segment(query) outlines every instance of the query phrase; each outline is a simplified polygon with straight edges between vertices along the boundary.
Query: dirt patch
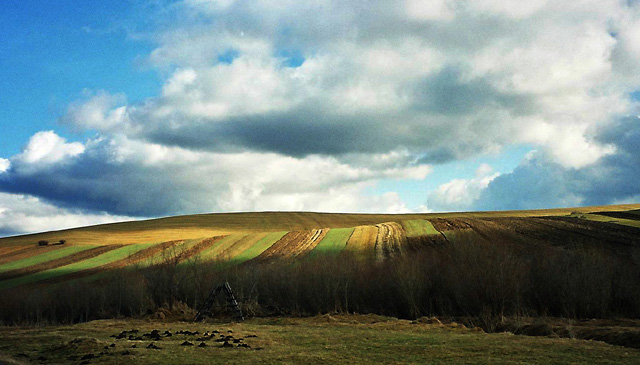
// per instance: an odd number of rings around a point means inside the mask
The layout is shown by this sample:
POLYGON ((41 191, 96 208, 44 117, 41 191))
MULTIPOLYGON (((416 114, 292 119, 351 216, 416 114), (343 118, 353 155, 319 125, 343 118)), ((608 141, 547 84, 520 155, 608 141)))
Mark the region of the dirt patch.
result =
POLYGON ((57 259, 45 262, 31 266, 15 270, 5 272, 0 275, 0 280, 6 280, 39 272, 67 265, 79 261, 85 260, 94 257, 112 250, 118 248, 122 247, 122 245, 109 245, 105 246, 100 246, 79 252, 57 259))
POLYGON ((429 219, 429 220, 437 231, 441 232, 458 230, 471 228, 469 224, 461 219, 453 218, 437 218, 433 219, 429 219))
POLYGON ((306 255, 309 252, 322 240, 328 231, 328 229, 317 229, 309 231, 293 231, 288 233, 252 261, 259 262, 263 262, 278 259, 287 259, 299 257, 306 255))
POLYGON ((398 256, 402 254, 406 248, 407 241, 404 230, 400 224, 395 222, 390 222, 388 223, 383 223, 376 225, 378 227, 378 231, 376 239, 375 250, 376 260, 381 261, 386 258, 398 256))

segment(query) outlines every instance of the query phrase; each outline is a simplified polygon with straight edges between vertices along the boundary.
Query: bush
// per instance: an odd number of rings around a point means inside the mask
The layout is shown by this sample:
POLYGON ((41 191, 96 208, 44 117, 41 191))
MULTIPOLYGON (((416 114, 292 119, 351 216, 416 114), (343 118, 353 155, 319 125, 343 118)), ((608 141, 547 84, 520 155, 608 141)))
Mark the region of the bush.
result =
MULTIPOLYGON (((0 304, 0 321, 6 324, 23 323, 75 322, 117 316, 129 316, 153 312, 163 306, 172 307, 173 303, 182 302, 195 309, 202 305, 212 288, 228 281, 245 312, 252 315, 315 315, 321 313, 372 313, 403 318, 418 318, 424 316, 458 316, 471 317, 487 331, 498 330, 504 316, 520 315, 583 318, 640 317, 640 249, 625 257, 606 250, 569 249, 556 247, 521 247, 505 242, 491 242, 471 236, 449 244, 415 251, 377 263, 362 261, 348 253, 293 262, 253 263, 231 266, 224 262, 201 262, 196 258, 181 264, 183 253, 170 247, 164 251, 160 260, 150 267, 130 268, 112 272, 111 276, 100 281, 78 282, 54 285, 46 289, 11 289, 0 304)), ((226 311, 224 296, 220 295, 213 311, 226 311)))

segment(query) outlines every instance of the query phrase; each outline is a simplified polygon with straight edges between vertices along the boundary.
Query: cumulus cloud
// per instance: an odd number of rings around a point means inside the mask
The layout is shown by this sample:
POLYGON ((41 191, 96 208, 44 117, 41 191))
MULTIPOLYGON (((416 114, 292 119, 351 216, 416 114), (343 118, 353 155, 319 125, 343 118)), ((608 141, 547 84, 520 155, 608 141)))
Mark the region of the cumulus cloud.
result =
POLYGON ((103 91, 95 93, 85 90, 83 99, 75 102, 70 105, 65 116, 62 120, 63 123, 75 126, 80 129, 94 129, 108 131, 117 128, 121 131, 127 125, 128 119, 125 96, 121 94, 112 95, 103 91))
POLYGON ((10 161, 8 159, 0 158, 0 173, 7 171, 11 165, 10 161))
POLYGON ((621 81, 619 64, 624 57, 636 59, 631 39, 636 39, 637 7, 612 0, 591 4, 539 1, 526 2, 485 0, 466 3, 441 1, 361 2, 327 1, 311 4, 283 0, 278 7, 270 1, 232 2, 187 1, 177 8, 186 22, 158 32, 158 46, 149 57, 157 67, 172 67, 161 95, 138 105, 112 105, 111 109, 104 108, 112 98, 102 95, 70 108, 68 120, 77 120, 78 125, 103 131, 123 120, 132 127, 127 136, 161 144, 209 151, 250 150, 278 153, 300 157, 313 154, 387 153, 400 147, 423 156, 425 162, 439 163, 493 151, 511 143, 530 143, 550 150, 555 161, 565 166, 581 168, 614 151, 608 146, 599 144, 590 137, 590 129, 609 122, 631 108, 626 94, 636 86, 621 81), (304 59, 300 67, 288 67, 288 55, 295 53, 304 59))
POLYGON ((490 182, 473 204, 472 208, 482 210, 519 209, 538 209, 548 207, 566 207, 586 205, 599 205, 637 202, 640 195, 640 135, 640 119, 636 117, 628 117, 598 131, 597 138, 601 143, 616 145, 616 153, 605 156, 597 162, 581 169, 569 168, 555 162, 553 158, 544 153, 537 153, 530 156, 511 173, 501 175, 490 182))
POLYGON ((84 146, 84 153, 69 160, 53 169, 33 169, 30 162, 18 157, 12 161, 13 167, 0 176, 0 189, 7 192, 39 196, 63 207, 77 207, 88 210, 107 211, 115 214, 150 216, 214 211, 265 210, 310 210, 367 212, 405 209, 397 196, 369 198, 364 191, 382 178, 423 179, 432 171, 428 165, 406 162, 406 152, 397 152, 387 155, 375 155, 366 160, 354 158, 352 162, 342 162, 333 157, 315 155, 299 158, 269 153, 242 152, 234 153, 219 153, 196 151, 133 140, 122 137, 113 139, 99 138, 88 141, 84 146))
POLYGON ((500 175, 494 172, 492 168, 486 164, 482 164, 477 169, 474 177, 470 179, 454 179, 446 183, 441 185, 429 195, 427 205, 430 209, 438 211, 462 211, 467 210, 473 206, 483 192, 493 180, 500 175))
POLYGON ((53 131, 43 131, 37 133, 31 137, 21 153, 10 160, 14 162, 9 165, 15 169, 24 169, 28 170, 43 169, 61 163, 63 163, 81 154, 85 151, 84 144, 77 142, 67 143, 66 140, 58 135, 53 131))
POLYGON ((135 219, 131 217, 116 216, 105 213, 91 213, 62 209, 47 203, 36 197, 27 195, 0 193, 0 236, 4 236, 21 233, 31 233, 68 228, 135 219))
POLYGON ((124 95, 90 91, 69 107, 61 122, 80 131, 97 132, 98 137, 82 142, 68 142, 52 131, 35 134, 22 153, 0 163, 0 191, 37 196, 65 209, 79 208, 116 214, 149 216, 210 211, 253 210, 399 211, 408 209, 396 193, 369 197, 365 191, 382 179, 426 179, 433 165, 500 151, 509 145, 528 144, 542 151, 510 174, 498 176, 483 167, 472 179, 457 179, 439 187, 428 199, 429 209, 511 208, 610 201, 639 195, 621 183, 632 175, 630 162, 640 154, 626 143, 625 131, 639 105, 628 95, 639 87, 640 8, 636 3, 611 0, 594 2, 514 1, 481 0, 469 2, 447 0, 347 1, 328 0, 310 3, 290 0, 222 1, 186 0, 170 7, 171 19, 151 35, 158 44, 146 59, 165 78, 161 93, 138 103, 128 103, 124 95), (613 174, 618 189, 610 193, 596 187, 596 172, 613 174), (526 188, 516 188, 529 178, 526 188))

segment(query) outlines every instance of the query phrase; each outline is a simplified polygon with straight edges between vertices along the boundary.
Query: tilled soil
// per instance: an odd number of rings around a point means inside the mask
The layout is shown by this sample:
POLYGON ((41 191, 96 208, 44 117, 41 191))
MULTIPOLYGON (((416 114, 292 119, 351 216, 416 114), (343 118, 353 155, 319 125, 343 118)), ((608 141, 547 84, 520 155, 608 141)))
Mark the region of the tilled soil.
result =
POLYGON ((375 249, 377 261, 381 261, 386 258, 398 256, 402 254, 406 247, 407 242, 404 230, 400 224, 395 222, 390 222, 388 223, 383 223, 376 225, 378 228, 378 233, 376 239, 375 249))
POLYGON ((606 249, 623 256, 627 254, 632 247, 640 247, 640 229, 631 227, 570 217, 511 217, 509 218, 471 218, 437 219, 431 220, 435 227, 450 238, 460 236, 459 233, 471 230, 483 240, 494 242, 501 242, 521 245, 525 247, 530 245, 537 246, 543 245, 560 246, 570 248, 586 248, 590 247, 606 249))
POLYGON ((305 255, 313 249, 324 237, 329 229, 315 229, 317 230, 305 231, 293 231, 288 233, 252 261, 259 262, 269 261, 275 259, 283 259, 293 258, 305 255))

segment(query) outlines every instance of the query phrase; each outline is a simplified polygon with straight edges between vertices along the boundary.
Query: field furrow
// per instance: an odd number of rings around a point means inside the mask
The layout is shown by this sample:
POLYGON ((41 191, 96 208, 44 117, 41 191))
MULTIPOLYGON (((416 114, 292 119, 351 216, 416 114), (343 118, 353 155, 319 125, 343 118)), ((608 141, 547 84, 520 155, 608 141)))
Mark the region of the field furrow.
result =
POLYGON ((315 229, 317 230, 305 231, 296 231, 290 232, 285 235, 259 256, 257 258, 258 261, 277 259, 286 259, 293 258, 305 255, 310 251, 323 239, 326 234, 326 229, 315 229))
POLYGON ((154 245, 131 256, 129 258, 132 264, 134 263, 141 267, 146 267, 161 262, 166 259, 176 255, 180 256, 182 252, 190 247, 187 242, 194 241, 193 244, 197 243, 201 240, 191 240, 187 241, 183 240, 173 240, 164 242, 154 245))
POLYGON ((280 232, 273 232, 267 234, 245 250, 233 258, 234 262, 238 264, 251 260, 257 257, 267 250, 272 246, 278 241, 282 239, 288 232, 284 231, 280 232))
POLYGON ((198 239, 188 240, 181 246, 179 254, 180 258, 180 265, 183 265, 189 262, 196 257, 200 261, 202 253, 207 251, 219 244, 220 241, 224 239, 229 236, 216 236, 203 239, 198 239))
POLYGON ((405 248, 407 242, 406 237, 401 225, 395 222, 391 222, 387 223, 382 223, 377 225, 378 229, 378 233, 376 238, 375 251, 376 260, 381 261, 387 258, 401 255, 405 248))
POLYGON ((343 251, 347 245, 348 240, 352 235, 355 229, 353 228, 335 228, 329 230, 324 237, 313 249, 309 254, 310 259, 311 258, 324 255, 336 255, 343 251))
POLYGON ((198 255, 199 259, 203 261, 213 261, 222 260, 227 257, 225 253, 229 252, 232 247, 241 241, 246 239, 251 235, 243 233, 229 235, 221 239, 214 244, 210 245, 207 249, 201 251, 198 255))
POLYGON ((8 264, 2 266, 11 268, 0 274, 0 280, 6 280, 39 272, 63 266, 94 257, 118 248, 119 246, 110 245, 108 246, 90 246, 71 246, 52 251, 14 262, 13 265, 8 264))

